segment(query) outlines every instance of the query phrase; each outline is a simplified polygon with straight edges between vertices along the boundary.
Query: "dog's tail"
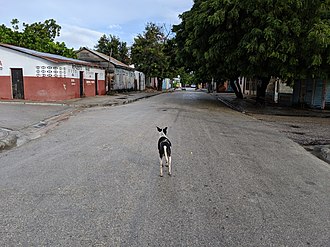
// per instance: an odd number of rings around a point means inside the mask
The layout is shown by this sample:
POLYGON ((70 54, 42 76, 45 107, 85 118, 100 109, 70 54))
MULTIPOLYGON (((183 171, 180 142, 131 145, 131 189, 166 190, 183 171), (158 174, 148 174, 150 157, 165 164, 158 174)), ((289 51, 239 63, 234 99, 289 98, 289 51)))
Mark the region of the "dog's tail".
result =
POLYGON ((168 158, 167 150, 167 146, 165 145, 164 145, 164 154, 167 164, 169 159, 168 158))

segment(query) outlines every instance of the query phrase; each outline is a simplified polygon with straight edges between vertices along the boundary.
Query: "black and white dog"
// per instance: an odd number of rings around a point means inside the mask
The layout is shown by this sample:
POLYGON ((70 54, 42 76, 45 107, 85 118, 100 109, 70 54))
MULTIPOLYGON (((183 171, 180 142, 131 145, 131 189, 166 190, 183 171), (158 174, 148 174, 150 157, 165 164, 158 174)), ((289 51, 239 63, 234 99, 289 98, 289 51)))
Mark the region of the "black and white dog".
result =
POLYGON ((161 178, 163 175, 163 157, 165 157, 167 165, 168 165, 168 175, 172 176, 171 175, 171 143, 167 136, 166 137, 167 131, 167 127, 166 127, 163 129, 157 127, 157 129, 159 132, 160 136, 158 142, 159 157, 160 163, 160 174, 161 178))

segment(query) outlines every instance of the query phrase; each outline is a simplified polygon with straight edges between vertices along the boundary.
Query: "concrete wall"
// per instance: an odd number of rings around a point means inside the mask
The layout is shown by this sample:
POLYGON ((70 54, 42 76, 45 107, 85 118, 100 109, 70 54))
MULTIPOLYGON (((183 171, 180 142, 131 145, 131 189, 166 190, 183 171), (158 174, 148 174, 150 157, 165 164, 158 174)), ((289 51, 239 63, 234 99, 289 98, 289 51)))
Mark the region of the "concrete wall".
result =
POLYGON ((145 90, 146 83, 145 78, 145 77, 144 73, 137 71, 135 71, 134 74, 135 74, 135 78, 137 85, 136 91, 137 90, 141 91, 145 90))
POLYGON ((119 68, 115 68, 114 78, 113 87, 112 89, 115 90, 133 90, 134 88, 134 84, 135 76, 134 71, 132 71, 124 69, 119 68))
POLYGON ((92 96, 96 95, 95 82, 95 76, 97 73, 98 83, 98 94, 103 95, 106 93, 105 77, 105 71, 101 69, 92 67, 73 64, 58 63, 54 63, 44 59, 9 49, 4 47, 0 47, 1 56, 0 59, 0 99, 12 99, 12 86, 11 69, 21 68, 23 72, 24 99, 28 100, 45 101, 51 101, 62 100, 80 97, 80 72, 83 71, 83 91, 85 96, 92 96))
POLYGON ((11 80, 10 76, 0 76, 0 99, 12 99, 12 95, 11 80))

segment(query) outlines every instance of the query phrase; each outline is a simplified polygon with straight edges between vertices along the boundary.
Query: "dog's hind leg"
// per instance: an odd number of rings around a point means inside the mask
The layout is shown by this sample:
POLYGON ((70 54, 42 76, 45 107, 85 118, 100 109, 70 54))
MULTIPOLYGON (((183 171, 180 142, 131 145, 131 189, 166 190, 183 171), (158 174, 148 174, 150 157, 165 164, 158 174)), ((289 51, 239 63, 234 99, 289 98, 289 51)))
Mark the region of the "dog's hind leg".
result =
POLYGON ((166 167, 168 167, 169 160, 168 159, 167 148, 168 147, 164 146, 164 154, 166 162, 166 167))
POLYGON ((172 173, 171 172, 171 156, 169 156, 168 159, 168 175, 172 176, 171 175, 172 173))
POLYGON ((164 146, 164 154, 166 161, 167 165, 168 163, 168 157, 167 150, 167 146, 164 146))
POLYGON ((160 165, 160 177, 163 177, 163 166, 162 159, 163 158, 159 157, 160 165))

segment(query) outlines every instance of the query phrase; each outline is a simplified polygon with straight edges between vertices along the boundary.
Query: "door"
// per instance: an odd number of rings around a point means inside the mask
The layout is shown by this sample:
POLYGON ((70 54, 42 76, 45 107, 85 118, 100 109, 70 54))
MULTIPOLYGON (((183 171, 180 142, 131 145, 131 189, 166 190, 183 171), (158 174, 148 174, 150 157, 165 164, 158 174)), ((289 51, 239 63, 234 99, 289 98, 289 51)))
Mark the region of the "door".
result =
POLYGON ((95 95, 98 95, 98 73, 95 73, 95 95))
POLYGON ((274 91, 274 102, 277 103, 278 103, 279 95, 279 89, 280 87, 279 80, 276 79, 275 81, 275 85, 273 86, 275 86, 274 91))
POLYGON ((320 79, 315 79, 314 84, 314 92, 312 106, 319 109, 324 109, 325 107, 325 87, 325 83, 320 79))
POLYGON ((83 97, 84 95, 84 72, 82 71, 80 71, 80 97, 83 97))
POLYGON ((134 89, 135 91, 138 90, 138 84, 137 79, 134 79, 134 89))
POLYGON ((23 70, 20 68, 16 69, 11 69, 12 85, 12 91, 13 99, 24 99, 24 92, 23 75, 23 70))

